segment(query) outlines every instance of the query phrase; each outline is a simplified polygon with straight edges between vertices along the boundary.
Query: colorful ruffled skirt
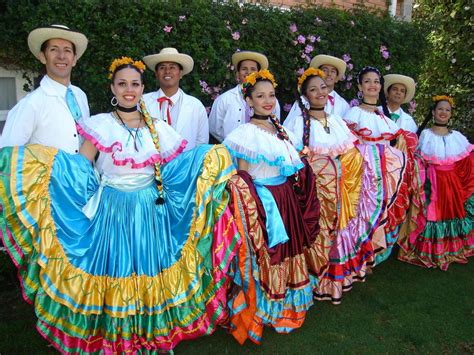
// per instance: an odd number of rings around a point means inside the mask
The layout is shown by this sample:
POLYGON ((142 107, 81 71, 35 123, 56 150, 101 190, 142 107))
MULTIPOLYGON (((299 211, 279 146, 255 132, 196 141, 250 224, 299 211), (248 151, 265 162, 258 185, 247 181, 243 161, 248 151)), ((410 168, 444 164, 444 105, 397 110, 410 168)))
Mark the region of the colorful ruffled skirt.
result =
POLYGON ((303 324, 307 311, 313 305, 313 290, 317 284, 317 279, 326 267, 327 260, 322 257, 317 238, 319 230, 319 208, 314 177, 310 167, 307 163, 299 172, 299 186, 295 188, 290 178, 279 184, 265 185, 275 202, 289 239, 271 247, 271 228, 275 232, 275 224, 267 222, 270 217, 269 210, 261 196, 257 193, 254 181, 247 172, 241 171, 229 181, 228 188, 231 193, 231 208, 242 238, 242 245, 231 270, 232 277, 235 283, 233 293, 229 303, 231 315, 231 333, 241 344, 247 339, 260 343, 265 325, 273 327, 277 332, 286 333, 298 328, 303 324))
POLYGON ((442 165, 429 165, 421 185, 424 190, 419 192, 423 202, 422 214, 417 214, 416 226, 412 232, 400 242, 399 260, 424 267, 433 268, 438 267, 442 270, 447 270, 451 263, 467 263, 467 258, 474 255, 474 154, 452 164, 442 165))
POLYGON ((359 145, 336 158, 314 155, 310 156, 310 163, 317 178, 317 187, 321 203, 321 225, 326 227, 320 231, 325 234, 325 245, 329 246, 328 256, 329 260, 328 268, 320 280, 314 293, 317 300, 331 300, 335 305, 340 303, 344 293, 350 290, 356 281, 364 281, 368 270, 374 264, 374 252, 371 239, 374 232, 378 226, 382 217, 385 197, 379 151, 380 147, 372 145, 359 145))
POLYGON ((157 190, 153 182, 123 190, 104 185, 94 216, 90 219, 84 215, 83 209, 87 202, 99 190, 99 183, 89 162, 80 155, 70 155, 52 148, 32 145, 23 147, 5 148, 0 151, 0 195, 4 218, 3 241, 13 261, 17 265, 25 299, 34 304, 38 331, 62 352, 128 353, 172 350, 180 341, 212 333, 218 323, 226 320, 226 295, 229 279, 227 273, 230 262, 239 246, 240 238, 228 208, 228 193, 225 189, 226 182, 235 172, 229 154, 223 146, 202 146, 180 155, 161 167, 166 204, 156 206, 157 190))

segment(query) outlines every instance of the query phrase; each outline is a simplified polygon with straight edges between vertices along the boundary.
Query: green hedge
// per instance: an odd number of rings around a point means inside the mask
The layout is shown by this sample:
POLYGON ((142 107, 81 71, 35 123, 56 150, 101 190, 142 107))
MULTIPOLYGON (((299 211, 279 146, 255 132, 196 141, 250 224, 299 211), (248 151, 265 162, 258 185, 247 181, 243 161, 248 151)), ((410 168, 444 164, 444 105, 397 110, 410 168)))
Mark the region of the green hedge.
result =
MULTIPOLYGON (((307 68, 306 58, 302 58, 306 48, 308 59, 318 54, 330 54, 346 58, 354 69, 348 71, 346 80, 339 84, 339 90, 348 101, 356 97, 356 72, 365 65, 377 66, 384 73, 393 72, 406 74, 417 78, 425 55, 426 43, 424 33, 416 24, 397 21, 382 13, 375 14, 362 7, 349 12, 331 8, 312 7, 292 9, 288 11, 268 6, 222 4, 211 1, 101 1, 97 0, 79 1, 39 1, 9 0, 0 4, 0 22, 3 28, 0 34, 0 65, 38 71, 41 67, 28 50, 26 40, 29 31, 39 26, 59 23, 83 31, 89 39, 89 47, 73 72, 73 81, 87 93, 93 114, 110 109, 107 69, 112 59, 124 55, 139 58, 157 52, 165 46, 172 46, 192 56, 195 62, 195 70, 182 80, 182 87, 189 93, 198 97, 209 107, 212 103, 212 99, 219 92, 235 85, 235 77, 230 66, 231 54, 239 48, 265 52, 270 61, 270 68, 274 73, 279 84, 277 94, 283 106, 294 101, 298 68, 307 68), (165 26, 173 27, 170 32, 165 31, 165 26)), ((156 84, 152 71, 147 71, 146 91, 156 90, 156 84)))

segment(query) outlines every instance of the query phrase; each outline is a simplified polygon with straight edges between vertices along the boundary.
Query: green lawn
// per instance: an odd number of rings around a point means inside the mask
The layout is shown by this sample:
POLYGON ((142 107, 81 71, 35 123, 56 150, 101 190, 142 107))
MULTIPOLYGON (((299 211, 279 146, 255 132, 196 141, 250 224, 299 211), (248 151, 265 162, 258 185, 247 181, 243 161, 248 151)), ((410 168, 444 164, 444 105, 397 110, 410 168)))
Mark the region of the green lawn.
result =
MULTIPOLYGON (((327 302, 316 303, 310 311, 302 328, 290 334, 278 334, 269 328, 265 330, 262 345, 258 346, 248 342, 242 347, 221 329, 211 336, 180 344, 175 350, 175 354, 209 354, 264 353, 268 354, 351 353, 361 354, 374 353, 474 354, 474 257, 468 265, 452 265, 447 272, 425 269, 399 262, 392 256, 389 260, 377 267, 365 283, 358 284, 347 294, 341 305, 335 306, 327 302)), ((32 307, 22 300, 17 282, 12 274, 12 268, 8 268, 1 273, 0 284, 0 354, 52 353, 53 351, 34 329, 35 319, 32 307)))

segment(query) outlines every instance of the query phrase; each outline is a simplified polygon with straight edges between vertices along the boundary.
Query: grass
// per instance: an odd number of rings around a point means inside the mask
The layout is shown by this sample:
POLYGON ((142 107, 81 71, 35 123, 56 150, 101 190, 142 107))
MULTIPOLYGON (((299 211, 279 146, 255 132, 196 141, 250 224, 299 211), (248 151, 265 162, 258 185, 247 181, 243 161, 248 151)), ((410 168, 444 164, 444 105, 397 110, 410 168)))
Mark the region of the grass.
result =
MULTIPOLYGON (((175 349, 175 354, 247 354, 251 353, 272 354, 336 354, 340 353, 369 354, 421 353, 426 354, 474 354, 474 257, 468 265, 452 265, 447 272, 420 268, 400 262, 393 255, 390 259, 377 267, 365 283, 358 284, 345 296, 341 305, 335 306, 327 302, 317 302, 309 312, 303 327, 289 334, 277 334, 271 329, 265 329, 262 345, 258 346, 249 342, 241 346, 221 328, 211 336, 182 343, 175 349)), ((24 354, 28 353, 43 354, 54 352, 34 329, 35 319, 33 308, 22 300, 13 268, 10 264, 0 273, 0 354, 24 354)))

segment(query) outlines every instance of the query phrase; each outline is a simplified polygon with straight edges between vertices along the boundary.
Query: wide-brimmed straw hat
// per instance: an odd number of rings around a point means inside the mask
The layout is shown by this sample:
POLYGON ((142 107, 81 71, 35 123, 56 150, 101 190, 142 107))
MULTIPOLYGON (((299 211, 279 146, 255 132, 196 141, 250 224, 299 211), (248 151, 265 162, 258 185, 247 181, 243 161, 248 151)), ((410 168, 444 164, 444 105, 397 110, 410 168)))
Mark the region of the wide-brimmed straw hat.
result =
POLYGON ((346 70, 346 64, 343 60, 333 56, 327 55, 317 55, 311 60, 310 65, 310 66, 315 68, 318 69, 322 66, 325 65, 329 65, 333 66, 337 69, 338 73, 338 80, 342 80, 346 70))
POLYGON ((29 33, 28 40, 28 45, 30 50, 36 58, 40 59, 39 56, 41 49, 42 44, 48 40, 57 38, 67 40, 74 44, 76 53, 77 60, 81 57, 85 51, 87 47, 88 42, 87 38, 84 34, 70 29, 66 26, 62 25, 52 25, 50 26, 37 28, 33 30, 29 33))
POLYGON ((181 53, 180 54, 176 48, 167 47, 169 48, 163 48, 158 54, 148 55, 143 58, 146 65, 150 70, 155 71, 156 64, 163 62, 172 62, 180 64, 183 68, 182 75, 185 75, 191 72, 194 66, 194 62, 191 56, 181 53))
POLYGON ((388 74, 384 76, 384 87, 385 95, 388 96, 388 89, 391 85, 396 84, 403 84, 406 88, 406 95, 403 103, 408 103, 413 99, 415 92, 415 82, 413 78, 404 75, 396 74, 388 74))
POLYGON ((251 60, 256 62, 260 65, 260 69, 263 70, 268 69, 269 64, 268 60, 266 56, 260 53, 252 51, 237 51, 239 52, 235 52, 232 56, 232 64, 236 70, 239 62, 246 60, 251 60))

